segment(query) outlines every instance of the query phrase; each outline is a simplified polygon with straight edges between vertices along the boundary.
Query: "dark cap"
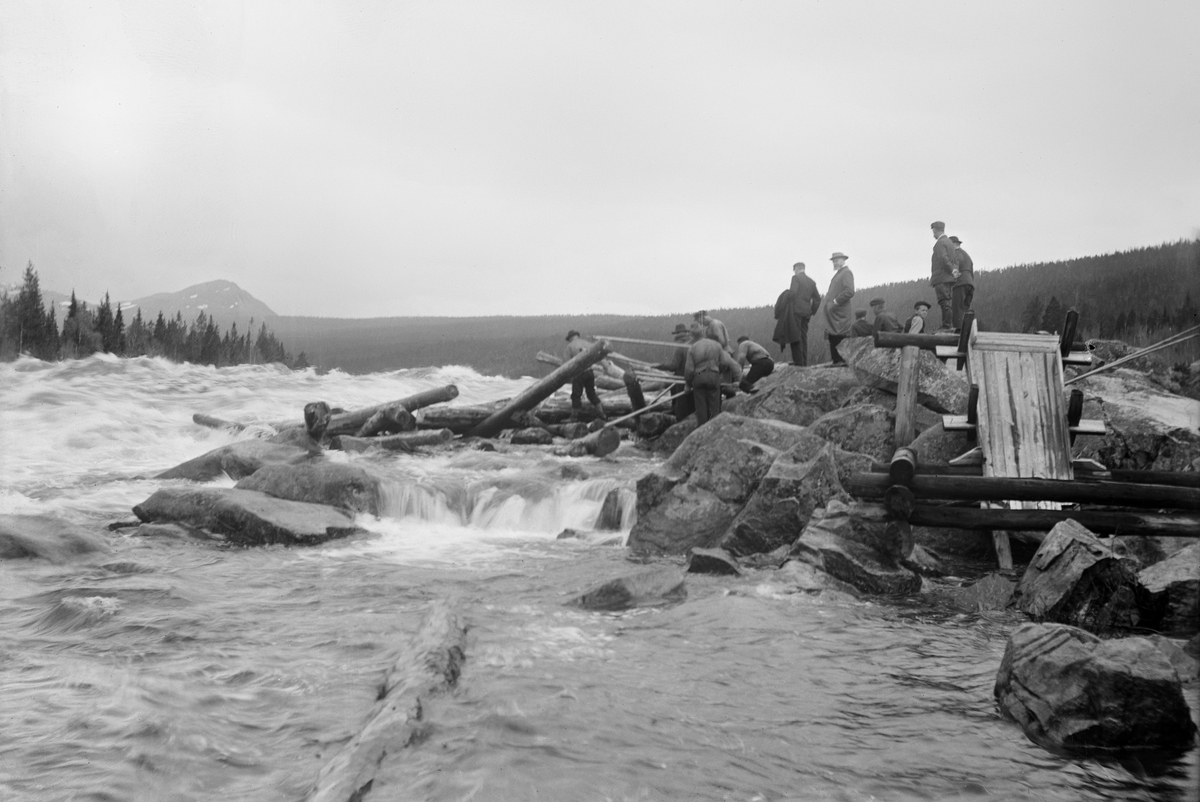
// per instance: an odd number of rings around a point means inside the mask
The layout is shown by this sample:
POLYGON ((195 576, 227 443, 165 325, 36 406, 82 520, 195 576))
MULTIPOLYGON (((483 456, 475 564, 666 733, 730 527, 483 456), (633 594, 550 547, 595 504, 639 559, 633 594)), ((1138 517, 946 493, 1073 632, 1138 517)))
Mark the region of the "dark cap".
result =
POLYGON ((793 269, 799 269, 803 270, 806 269, 805 263, 803 262, 798 262, 793 265, 793 269))
POLYGON ((742 335, 737 338, 737 342, 740 343, 748 341, 750 338, 746 335, 742 335))
POLYGON ((565 340, 569 342, 572 338, 580 336, 580 332, 576 330, 572 329, 567 334, 565 340))
POLYGON ((919 301, 914 304, 914 310, 923 307, 927 309, 931 309, 931 304, 925 301, 919 301))
POLYGON ((874 298, 869 303, 870 306, 881 306, 885 305, 885 300, 882 298, 874 298))
POLYGON ((935 221, 930 225, 931 229, 945 229, 945 223, 941 221, 935 221))
POLYGON ((856 310, 855 315, 857 319, 865 318, 867 314, 867 310, 856 310))
POLYGON ((961 241, 959 237, 955 236, 950 236, 949 239, 952 242, 956 244, 961 244, 961 241))

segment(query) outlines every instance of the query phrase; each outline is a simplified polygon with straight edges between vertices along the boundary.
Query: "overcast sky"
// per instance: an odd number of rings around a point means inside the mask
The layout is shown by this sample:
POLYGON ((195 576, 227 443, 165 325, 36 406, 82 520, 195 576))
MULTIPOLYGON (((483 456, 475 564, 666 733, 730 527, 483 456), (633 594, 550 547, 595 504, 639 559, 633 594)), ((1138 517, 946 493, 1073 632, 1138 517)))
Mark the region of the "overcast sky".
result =
POLYGON ((944 219, 982 269, 1107 252, 1195 236, 1200 228, 1200 75, 1195 48, 1200 2, 701 2, 392 2, 130 0, 119 2, 3 1, 0 10, 0 284, 12 283, 31 258, 46 289, 126 300, 218 278, 231 279, 282 314, 345 316, 680 312, 699 308, 772 305, 800 259, 824 291, 834 250, 847 252, 860 287, 929 275, 930 221, 944 219))

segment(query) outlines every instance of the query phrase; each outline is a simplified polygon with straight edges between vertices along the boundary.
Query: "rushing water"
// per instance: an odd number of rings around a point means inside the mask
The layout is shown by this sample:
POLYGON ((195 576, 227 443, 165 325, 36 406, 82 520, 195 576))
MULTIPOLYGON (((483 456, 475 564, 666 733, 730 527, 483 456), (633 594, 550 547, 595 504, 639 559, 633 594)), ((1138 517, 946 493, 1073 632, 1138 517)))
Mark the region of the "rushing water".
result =
MULTIPOLYGON (((599 580, 636 570, 622 549, 593 538, 556 540, 563 528, 589 529, 610 489, 627 488, 654 463, 626 448, 607 460, 470 452, 424 456, 332 455, 369 464, 390 478, 383 517, 359 519, 369 534, 310 548, 224 549, 194 541, 158 540, 105 530, 162 483, 145 477, 237 438, 253 436, 316 399, 352 409, 454 382, 464 404, 510 396, 525 384, 452 368, 353 376, 259 366, 216 369, 153 360, 96 357, 57 365, 28 360, 0 366, 0 513, 55 516, 103 533, 111 552, 63 564, 29 560, 0 561, 0 800, 299 800, 323 764, 360 726, 375 700, 376 684, 432 599, 453 598, 470 626, 466 664, 456 691, 428 705, 429 737, 389 761, 370 799, 493 800, 1193 800, 1200 776, 1195 748, 1184 758, 1155 764, 1058 757, 1034 745, 997 713, 991 688, 1014 617, 957 614, 926 603, 832 602, 793 592, 767 570, 732 579, 689 578, 689 600, 678 606, 620 614, 586 613, 563 603, 599 580), (238 436, 193 425, 194 411, 259 425, 238 436)), ((626 530, 632 523, 632 493, 626 490, 626 530)))

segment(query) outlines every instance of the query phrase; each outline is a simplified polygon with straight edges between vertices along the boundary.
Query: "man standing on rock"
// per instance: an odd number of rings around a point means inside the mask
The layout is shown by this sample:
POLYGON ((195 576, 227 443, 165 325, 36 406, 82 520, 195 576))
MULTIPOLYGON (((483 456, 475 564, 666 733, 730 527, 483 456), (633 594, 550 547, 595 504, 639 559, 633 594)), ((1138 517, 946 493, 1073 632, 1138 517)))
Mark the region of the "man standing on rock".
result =
POLYGON ((837 349, 837 345, 848 336, 851 328, 851 312, 850 301, 855 292, 853 274, 846 264, 848 256, 841 252, 836 252, 831 256, 832 266, 835 272, 824 301, 824 313, 829 329, 828 335, 832 361, 835 366, 846 364, 837 349))
POLYGON ((873 327, 871 323, 866 320, 867 310, 857 310, 855 313, 855 320, 851 327, 850 333, 850 337, 866 337, 873 336, 873 327))
POLYGON ((694 314, 694 321, 698 322, 703 328, 705 337, 715 340, 729 355, 733 356, 734 350, 731 344, 726 326, 721 321, 711 317, 705 309, 694 314))
POLYGON ((873 327, 873 333, 884 332, 900 332, 903 328, 894 315, 884 309, 886 301, 882 298, 877 298, 870 301, 870 306, 874 316, 873 327))
POLYGON ((956 235, 948 238, 955 248, 954 254, 956 266, 955 271, 956 280, 952 288, 952 304, 953 326, 956 331, 961 330, 964 315, 971 309, 974 293, 973 268, 973 261, 967 252, 961 248, 961 241, 956 235))
POLYGON ((741 379, 741 369, 737 362, 729 355, 711 335, 705 336, 701 325, 698 321, 693 323, 691 332, 694 341, 687 354, 685 368, 685 381, 692 388, 698 427, 721 412, 721 392, 722 374, 727 372, 735 383, 741 379))
POLYGON ((808 363, 808 330, 812 316, 816 314, 821 305, 821 295, 814 281, 805 274, 805 262, 796 262, 793 267, 793 276, 789 289, 784 291, 776 302, 774 313, 777 323, 772 339, 780 346, 781 352, 785 345, 790 346, 792 365, 805 367, 808 363))
MULTIPOLYGON (((582 397, 585 392, 589 401, 595 408, 598 416, 601 420, 608 420, 595 388, 594 371, 590 367, 572 380, 571 401, 572 407, 571 420, 578 420, 582 407, 582 397)), ((577 330, 572 330, 566 335, 568 360, 587 350, 593 344, 589 341, 584 339, 577 330)))
POLYGON ((748 336, 744 335, 738 338, 737 360, 740 367, 744 369, 748 366, 749 370, 744 375, 738 388, 747 393, 753 392, 753 386, 759 379, 771 374, 774 369, 774 362, 765 348, 753 341, 748 336))
POLYGON ((942 315, 941 329, 946 330, 953 328, 952 297, 952 289, 956 280, 955 271, 954 245, 945 234, 945 224, 941 221, 936 221, 931 224, 932 233, 936 241, 933 249, 930 282, 935 291, 935 296, 942 315))

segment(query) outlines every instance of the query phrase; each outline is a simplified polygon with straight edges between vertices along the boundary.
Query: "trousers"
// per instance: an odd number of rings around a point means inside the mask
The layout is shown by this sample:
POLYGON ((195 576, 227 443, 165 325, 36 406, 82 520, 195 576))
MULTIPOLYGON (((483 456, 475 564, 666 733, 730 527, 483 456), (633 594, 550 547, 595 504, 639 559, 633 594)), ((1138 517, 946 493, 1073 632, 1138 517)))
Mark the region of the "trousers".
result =
POLYGON ((974 286, 970 285, 953 286, 952 297, 952 313, 953 325, 955 329, 961 329, 964 316, 971 308, 974 292, 974 286))

